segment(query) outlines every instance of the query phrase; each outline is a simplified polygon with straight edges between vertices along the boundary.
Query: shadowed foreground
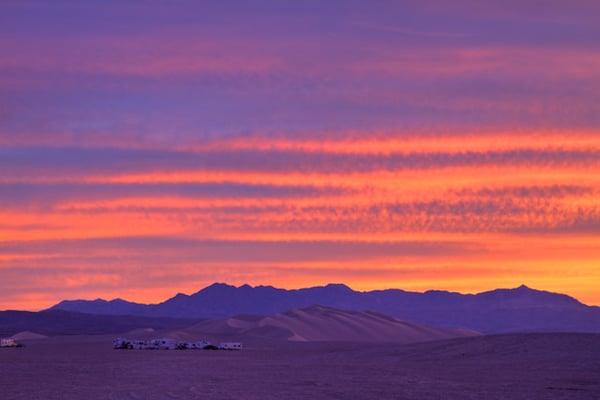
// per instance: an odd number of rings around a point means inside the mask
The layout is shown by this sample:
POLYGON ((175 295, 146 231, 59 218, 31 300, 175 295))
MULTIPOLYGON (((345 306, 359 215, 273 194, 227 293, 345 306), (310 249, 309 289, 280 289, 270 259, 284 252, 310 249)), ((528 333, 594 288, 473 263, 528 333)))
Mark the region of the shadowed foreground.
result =
POLYGON ((119 351, 111 349, 110 337, 60 337, 30 342, 24 349, 3 349, 0 353, 0 387, 2 399, 207 399, 351 399, 364 398, 385 399, 600 399, 600 335, 586 334, 521 334, 457 339, 408 345, 399 345, 336 343, 249 343, 243 352, 206 351, 119 351))

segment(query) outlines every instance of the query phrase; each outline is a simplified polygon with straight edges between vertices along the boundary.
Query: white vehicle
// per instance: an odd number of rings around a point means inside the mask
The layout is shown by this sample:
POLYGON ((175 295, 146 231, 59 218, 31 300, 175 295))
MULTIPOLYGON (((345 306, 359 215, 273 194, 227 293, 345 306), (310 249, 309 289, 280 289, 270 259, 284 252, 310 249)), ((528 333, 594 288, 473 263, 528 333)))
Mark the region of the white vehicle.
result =
POLYGON ((9 338, 2 338, 4 339, 0 339, 0 347, 4 348, 5 347, 19 347, 19 345, 16 341, 15 339, 9 338))
POLYGON ((242 343, 238 342, 222 342, 224 343, 220 343, 219 348, 221 350, 242 350, 242 343))

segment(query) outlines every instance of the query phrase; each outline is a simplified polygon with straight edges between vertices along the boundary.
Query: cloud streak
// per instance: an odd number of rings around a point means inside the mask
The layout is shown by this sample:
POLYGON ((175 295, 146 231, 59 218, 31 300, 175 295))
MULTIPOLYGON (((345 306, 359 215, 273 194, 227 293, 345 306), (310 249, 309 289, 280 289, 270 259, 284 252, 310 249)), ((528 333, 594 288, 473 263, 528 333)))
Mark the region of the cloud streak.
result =
POLYGON ((510 165, 546 167, 557 166, 597 167, 600 163, 600 149, 520 149, 496 151, 431 152, 375 155, 371 154, 343 154, 327 152, 244 150, 227 151, 223 150, 190 152, 162 150, 141 150, 110 148, 91 149, 87 148, 27 148, 20 147, 0 149, 0 164, 3 178, 32 176, 46 173, 72 175, 130 173, 187 170, 230 171, 253 171, 285 173, 290 172, 356 172, 382 170, 409 170, 471 166, 495 166, 510 165))
POLYGON ((348 192, 340 188, 317 188, 306 185, 288 186, 264 185, 255 185, 235 183, 0 183, 0 192, 5 193, 0 200, 0 205, 7 207, 34 205, 45 207, 53 206, 62 201, 74 201, 107 200, 134 198, 193 198, 208 199, 231 198, 288 198, 335 194, 339 195, 348 192))

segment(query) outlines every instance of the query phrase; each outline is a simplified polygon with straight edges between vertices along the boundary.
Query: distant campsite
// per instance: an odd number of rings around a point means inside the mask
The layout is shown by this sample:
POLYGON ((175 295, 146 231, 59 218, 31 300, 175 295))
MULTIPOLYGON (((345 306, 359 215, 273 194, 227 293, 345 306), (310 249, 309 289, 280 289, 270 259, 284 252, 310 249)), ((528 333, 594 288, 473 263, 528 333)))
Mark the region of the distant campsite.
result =
POLYGON ((120 350, 242 350, 243 346, 241 342, 223 342, 217 345, 206 340, 202 340, 193 342, 178 341, 169 338, 165 338, 146 340, 130 340, 122 338, 117 338, 113 340, 113 348, 120 350))

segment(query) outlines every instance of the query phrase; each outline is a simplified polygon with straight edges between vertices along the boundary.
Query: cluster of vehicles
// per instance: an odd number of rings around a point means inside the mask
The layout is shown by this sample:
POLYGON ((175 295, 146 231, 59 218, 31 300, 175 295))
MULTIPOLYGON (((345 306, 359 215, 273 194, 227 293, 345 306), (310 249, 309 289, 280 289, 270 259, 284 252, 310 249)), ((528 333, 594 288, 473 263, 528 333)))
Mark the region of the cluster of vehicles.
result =
POLYGON ((0 348, 12 348, 23 347, 23 345, 17 342, 15 339, 11 338, 3 338, 1 339, 0 340, 0 348))
POLYGON ((132 340, 121 338, 113 339, 113 349, 136 350, 242 350, 242 343, 236 342, 224 342, 216 345, 204 340, 193 342, 189 342, 177 341, 173 339, 165 338, 146 340, 132 340))

